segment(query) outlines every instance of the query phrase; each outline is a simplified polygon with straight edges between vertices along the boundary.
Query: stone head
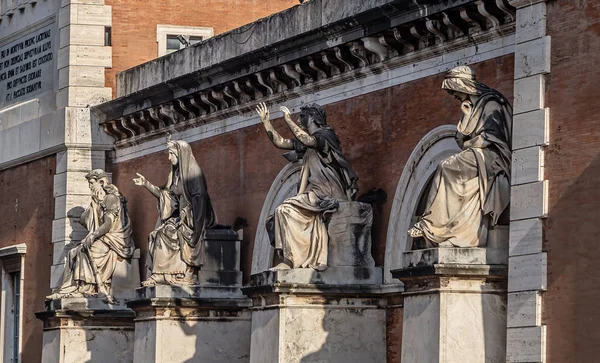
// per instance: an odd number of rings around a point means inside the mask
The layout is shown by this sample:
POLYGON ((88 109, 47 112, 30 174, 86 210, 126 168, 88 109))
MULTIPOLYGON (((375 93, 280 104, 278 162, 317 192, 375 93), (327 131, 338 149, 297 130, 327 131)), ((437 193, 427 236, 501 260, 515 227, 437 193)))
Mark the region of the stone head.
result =
POLYGON ((106 193, 106 188, 110 186, 110 181, 108 180, 108 176, 104 170, 100 169, 94 169, 85 176, 88 181, 88 185, 93 196, 99 200, 103 200, 106 193))
POLYGON ((301 127, 308 132, 310 135, 320 128, 327 125, 326 122, 326 113, 323 107, 317 104, 309 104, 301 107, 300 114, 300 119, 301 127))

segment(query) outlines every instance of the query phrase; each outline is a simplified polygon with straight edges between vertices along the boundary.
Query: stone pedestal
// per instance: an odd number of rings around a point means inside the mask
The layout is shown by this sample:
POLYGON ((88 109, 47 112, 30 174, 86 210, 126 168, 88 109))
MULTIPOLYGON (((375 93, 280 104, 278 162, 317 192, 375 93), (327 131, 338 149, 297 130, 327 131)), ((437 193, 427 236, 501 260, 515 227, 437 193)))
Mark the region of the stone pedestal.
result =
POLYGON ((182 286, 160 285, 136 289, 136 298, 128 302, 128 306, 136 312, 135 327, 134 362, 140 363, 168 362, 172 363, 197 362, 210 363, 249 362, 251 322, 250 300, 241 293, 242 276, 240 270, 240 242, 236 233, 229 229, 207 230, 205 245, 205 262, 198 278, 199 284, 192 286, 182 286))
POLYGON ((402 362, 427 363, 503 363, 506 359, 506 319, 507 251, 481 248, 439 248, 412 251, 403 254, 403 269, 393 270, 391 275, 404 283, 404 303, 402 345, 402 362))
POLYGON ((331 363, 366 362, 386 362, 385 310, 386 304, 386 295, 400 290, 400 286, 382 286, 382 269, 378 268, 330 267, 321 273, 311 269, 296 269, 265 272, 251 276, 251 286, 245 287, 244 292, 252 298, 252 326, 250 362, 255 363, 326 362, 331 363))
POLYGON ((43 321, 44 332, 43 337, 42 363, 99 362, 131 363, 133 359, 134 313, 123 305, 109 305, 97 298, 64 298, 48 302, 47 311, 36 313, 37 318, 43 321))
POLYGON ((372 208, 370 204, 353 201, 349 202, 340 201, 336 212, 331 215, 327 228, 329 239, 328 262, 328 266, 344 266, 373 267, 375 266, 371 251, 371 230, 373 218, 372 208))

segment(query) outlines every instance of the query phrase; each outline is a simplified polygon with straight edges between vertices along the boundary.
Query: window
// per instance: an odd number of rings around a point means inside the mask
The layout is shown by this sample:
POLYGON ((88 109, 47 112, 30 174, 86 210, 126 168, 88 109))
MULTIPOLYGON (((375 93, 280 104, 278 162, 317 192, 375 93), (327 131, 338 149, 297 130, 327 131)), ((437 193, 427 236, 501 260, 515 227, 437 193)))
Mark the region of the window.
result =
POLYGON ((22 296, 23 282, 23 270, 26 247, 25 243, 0 249, 1 287, 0 312, 0 341, 2 341, 0 348, 0 361, 5 362, 17 363, 21 361, 20 357, 21 353, 22 314, 23 302, 22 296))
POLYGON ((163 56, 184 48, 187 46, 195 44, 213 36, 213 28, 207 27, 192 27, 184 26, 162 25, 158 24, 157 29, 158 57, 163 56))

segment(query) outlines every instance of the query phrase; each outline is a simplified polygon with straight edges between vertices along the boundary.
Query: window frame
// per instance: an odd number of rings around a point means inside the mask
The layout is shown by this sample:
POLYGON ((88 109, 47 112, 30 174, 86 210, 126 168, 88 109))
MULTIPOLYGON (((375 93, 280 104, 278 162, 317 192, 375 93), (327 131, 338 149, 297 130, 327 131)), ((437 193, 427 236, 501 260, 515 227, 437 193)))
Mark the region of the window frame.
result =
POLYGON ((167 36, 172 35, 170 36, 182 35, 200 37, 204 40, 213 36, 214 34, 214 29, 211 27, 183 26, 175 25, 170 25, 158 24, 156 32, 157 38, 156 37, 158 52, 158 57, 163 57, 161 56, 167 55, 167 36))
POLYGON ((22 362, 23 328, 23 311, 24 301, 23 297, 25 269, 25 257, 27 246, 23 243, 21 244, 0 248, 0 265, 1 285, 0 308, 0 349, 0 361, 6 361, 6 357, 13 361, 16 354, 18 358, 18 362, 22 362), (9 311, 14 304, 15 293, 14 291, 14 276, 18 276, 18 287, 19 293, 18 300, 18 304, 15 308, 18 312, 18 338, 17 347, 14 347, 15 338, 14 333, 15 320, 14 311, 9 311), (6 266, 11 259, 13 261, 18 258, 18 269, 7 270, 6 266), (12 352, 5 352, 5 344, 7 338, 12 344, 12 352), (12 328, 10 332, 7 331, 7 327, 12 328), (11 307, 7 306, 10 302, 11 307))

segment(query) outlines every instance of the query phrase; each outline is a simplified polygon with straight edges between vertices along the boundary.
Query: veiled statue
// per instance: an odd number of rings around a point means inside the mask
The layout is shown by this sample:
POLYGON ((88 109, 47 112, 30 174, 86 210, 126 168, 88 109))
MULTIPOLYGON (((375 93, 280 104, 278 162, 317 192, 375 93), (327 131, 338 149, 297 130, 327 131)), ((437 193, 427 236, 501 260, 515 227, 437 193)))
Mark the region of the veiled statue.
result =
POLYGON ((122 259, 131 259, 135 248, 131 235, 130 220, 127 211, 127 202, 116 186, 110 183, 106 173, 100 169, 94 169, 86 175, 91 193, 91 202, 80 217, 80 222, 89 232, 81 243, 68 252, 62 285, 51 295, 47 296, 47 299, 55 299, 65 297, 87 297, 104 295, 110 303, 115 303, 111 293, 111 281, 118 261, 122 259))
POLYGON ((159 284, 192 285, 198 282, 197 278, 204 261, 204 240, 205 230, 216 225, 216 218, 207 189, 206 179, 187 142, 186 141, 167 141, 168 158, 172 165, 165 186, 158 187, 148 182, 144 176, 137 174, 138 178, 133 179, 136 185, 145 187, 153 195, 157 198, 159 215, 156 228, 149 234, 149 257, 147 264, 151 272, 150 277, 141 283, 145 286, 150 286, 159 284))
MULTIPOLYGON (((325 111, 320 105, 314 104, 303 106, 300 113, 300 126, 293 121, 289 110, 285 107, 280 108, 284 115, 285 122, 294 135, 295 139, 285 139, 272 126, 268 109, 264 103, 257 106, 257 111, 269 137, 275 146, 281 149, 292 150, 302 155, 302 164, 300 182, 297 195, 289 198, 276 208, 274 215, 267 220, 267 228, 272 244, 281 258, 279 263, 272 269, 304 268, 308 267, 318 270, 325 270, 328 265, 329 238, 327 227, 328 217, 338 209, 340 202, 354 200, 357 192, 357 176, 351 168, 348 160, 342 152, 340 142, 334 130, 327 124, 325 111)), ((368 240, 368 251, 370 259, 370 239, 368 240)))
POLYGON ((508 100, 499 92, 477 81, 474 70, 466 66, 460 66, 448 71, 441 87, 460 101, 463 115, 458 124, 456 140, 462 151, 442 161, 438 167, 433 179, 426 205, 425 211, 418 221, 408 232, 411 237, 423 237, 426 248, 435 247, 481 247, 486 245, 489 230, 494 228, 507 216, 510 199, 512 108, 508 100))

